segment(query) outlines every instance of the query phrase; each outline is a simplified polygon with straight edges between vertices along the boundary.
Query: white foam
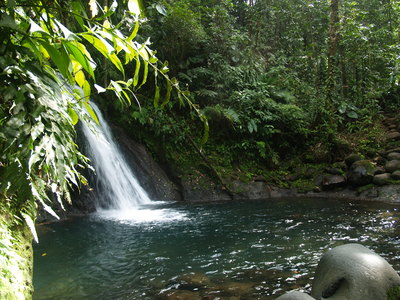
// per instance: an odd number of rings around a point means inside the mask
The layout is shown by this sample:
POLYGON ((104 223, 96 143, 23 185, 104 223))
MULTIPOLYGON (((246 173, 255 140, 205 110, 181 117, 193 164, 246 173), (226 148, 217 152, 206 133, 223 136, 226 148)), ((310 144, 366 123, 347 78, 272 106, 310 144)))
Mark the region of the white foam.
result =
POLYGON ((160 209, 134 208, 136 209, 120 210, 100 210, 95 214, 103 219, 116 221, 127 224, 132 223, 136 224, 139 223, 159 223, 170 222, 183 221, 188 220, 186 214, 173 209, 166 209, 168 208, 160 209))

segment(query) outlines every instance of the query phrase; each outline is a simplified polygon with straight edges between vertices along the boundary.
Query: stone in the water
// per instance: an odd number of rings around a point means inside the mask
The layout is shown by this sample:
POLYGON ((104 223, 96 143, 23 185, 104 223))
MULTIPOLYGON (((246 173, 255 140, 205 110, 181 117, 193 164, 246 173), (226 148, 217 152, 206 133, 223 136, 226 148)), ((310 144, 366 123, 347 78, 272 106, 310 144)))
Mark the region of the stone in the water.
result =
POLYGON ((389 183, 391 178, 391 174, 389 173, 385 173, 383 174, 379 174, 374 176, 373 181, 374 184, 379 185, 385 185, 389 183))
POLYGON ((398 170, 400 170, 400 160, 391 160, 386 163, 385 168, 387 172, 392 173, 398 170))
POLYGON ((389 161, 394 160, 400 160, 400 153, 396 152, 392 152, 388 154, 387 157, 389 161))
POLYGON ((362 161, 357 161, 352 164, 347 175, 348 181, 351 185, 356 186, 361 186, 366 185, 372 183, 376 169, 376 168, 372 163, 367 160, 360 160, 362 161))
POLYGON ((243 295, 251 293, 253 290, 254 283, 238 282, 226 282, 219 285, 218 284, 217 289, 223 291, 224 294, 236 295, 243 295))
POLYGON ((395 132, 391 132, 387 134, 387 139, 392 140, 400 140, 400 133, 396 131, 395 132))
POLYGON ((302 292, 296 291, 291 291, 277 298, 276 300, 315 300, 314 298, 307 294, 302 292))
POLYGON ((165 293, 160 297, 161 299, 170 300, 202 300, 202 298, 199 293, 185 290, 172 290, 165 293))
POLYGON ((196 273, 192 272, 192 273, 187 274, 174 278, 170 283, 170 285, 173 284, 179 287, 179 289, 192 290, 193 290, 204 287, 210 283, 210 280, 205 274, 201 273, 196 273))
POLYGON ((311 296, 317 299, 344 300, 370 299, 377 300, 386 300, 387 291, 392 288, 400 285, 400 277, 387 261, 374 252, 359 244, 348 244, 334 248, 323 255, 318 265, 313 282, 311 296))

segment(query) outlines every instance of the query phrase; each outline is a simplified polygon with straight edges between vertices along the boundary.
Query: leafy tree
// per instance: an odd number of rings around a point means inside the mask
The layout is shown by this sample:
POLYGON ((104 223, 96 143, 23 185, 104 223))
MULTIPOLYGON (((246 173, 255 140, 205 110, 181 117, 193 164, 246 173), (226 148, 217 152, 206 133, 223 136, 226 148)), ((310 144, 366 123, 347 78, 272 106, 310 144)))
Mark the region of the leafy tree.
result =
POLYGON ((164 106, 169 102, 174 88, 182 104, 186 103, 197 111, 189 99, 182 93, 176 80, 169 78, 167 66, 159 64, 154 52, 150 49, 148 40, 141 43, 135 40, 140 21, 140 2, 136 0, 126 0, 127 8, 118 8, 118 1, 113 1, 109 7, 100 5, 92 0, 86 6, 79 0, 50 2, 21 0, 4 2, 0 6, 0 82, 0 199, 1 203, 0 220, 0 298, 5 299, 29 299, 32 295, 31 275, 32 271, 32 238, 37 239, 34 227, 38 203, 51 214, 57 217, 52 207, 55 201, 62 207, 65 199, 70 204, 70 188, 87 183, 77 170, 87 165, 86 159, 79 151, 75 141, 75 125, 79 120, 99 122, 90 105, 90 98, 94 89, 98 93, 113 92, 122 103, 130 103, 132 98, 137 102, 136 91, 147 82, 149 69, 153 70, 156 84, 154 102, 164 106), (104 86, 100 85, 102 74, 97 71, 106 62, 119 73, 119 79, 112 79, 104 86), (112 19, 130 24, 127 33, 120 30, 121 24, 113 25, 112 19), (125 67, 133 64, 133 71, 129 77, 125 67), (164 80, 166 88, 165 92, 161 91, 160 84, 164 80), (117 11, 125 17, 116 16, 117 11))

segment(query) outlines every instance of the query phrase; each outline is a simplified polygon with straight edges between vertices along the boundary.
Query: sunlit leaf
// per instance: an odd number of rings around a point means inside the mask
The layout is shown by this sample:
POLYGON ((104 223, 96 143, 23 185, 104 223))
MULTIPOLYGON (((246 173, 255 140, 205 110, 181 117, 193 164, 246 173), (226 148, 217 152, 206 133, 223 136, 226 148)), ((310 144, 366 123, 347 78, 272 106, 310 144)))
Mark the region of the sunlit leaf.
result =
POLYGON ((99 122, 98 118, 96 114, 90 105, 89 102, 85 101, 84 103, 83 101, 84 106, 91 117, 98 125, 99 123, 99 122))
POLYGON ((94 86, 96 89, 98 94, 105 92, 106 92, 106 89, 96 84, 94 84, 94 86))
POLYGON ((89 0, 89 7, 93 18, 94 17, 98 15, 98 11, 97 2, 96 0, 89 0))
POLYGON ((139 16, 141 12, 139 0, 129 0, 128 3, 128 8, 130 12, 134 14, 138 17, 139 16))
POLYGON ((64 44, 68 50, 71 55, 73 55, 74 59, 79 62, 86 71, 94 78, 94 72, 91 65, 88 60, 86 56, 82 53, 80 49, 72 43, 70 42, 65 42, 64 44))
POLYGON ((65 39, 68 40, 74 40, 78 39, 78 38, 76 34, 72 32, 57 20, 54 20, 57 25, 61 30, 63 33, 65 39))
POLYGON ((33 220, 29 215, 25 213, 21 213, 21 214, 29 228, 32 234, 35 241, 36 242, 38 242, 38 238, 37 233, 35 228, 35 224, 33 220))
POLYGON ((68 108, 68 114, 70 117, 73 125, 76 125, 77 124, 79 120, 79 116, 78 115, 75 111, 74 109, 70 108, 68 108))

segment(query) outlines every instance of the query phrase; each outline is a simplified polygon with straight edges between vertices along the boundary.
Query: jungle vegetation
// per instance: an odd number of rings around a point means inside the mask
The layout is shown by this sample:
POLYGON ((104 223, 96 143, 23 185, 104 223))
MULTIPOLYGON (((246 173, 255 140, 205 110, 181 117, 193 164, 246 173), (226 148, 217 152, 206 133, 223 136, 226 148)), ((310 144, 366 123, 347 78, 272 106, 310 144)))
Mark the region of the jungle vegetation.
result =
POLYGON ((157 159, 178 176, 196 176, 207 174, 224 185, 228 176, 251 176, 271 170, 278 170, 293 162, 332 162, 353 150, 365 154, 379 150, 382 131, 379 121, 383 113, 396 113, 400 102, 399 86, 400 74, 400 2, 392 0, 192 0, 100 1, 62 0, 55 1, 8 0, 0 2, 0 267, 0 297, 6 299, 23 299, 31 297, 31 240, 35 238, 34 224, 38 207, 42 207, 54 215, 51 203, 69 203, 71 189, 86 183, 80 172, 88 163, 76 144, 75 126, 79 121, 98 122, 89 104, 92 98, 98 101, 111 119, 144 143, 157 159))

